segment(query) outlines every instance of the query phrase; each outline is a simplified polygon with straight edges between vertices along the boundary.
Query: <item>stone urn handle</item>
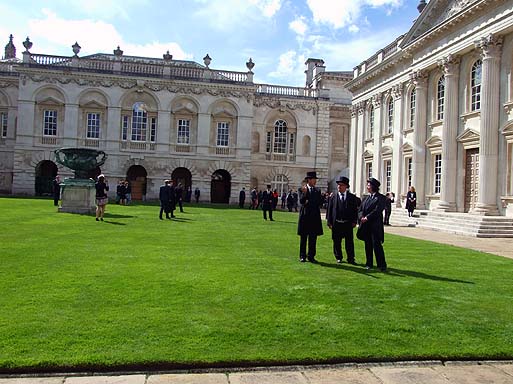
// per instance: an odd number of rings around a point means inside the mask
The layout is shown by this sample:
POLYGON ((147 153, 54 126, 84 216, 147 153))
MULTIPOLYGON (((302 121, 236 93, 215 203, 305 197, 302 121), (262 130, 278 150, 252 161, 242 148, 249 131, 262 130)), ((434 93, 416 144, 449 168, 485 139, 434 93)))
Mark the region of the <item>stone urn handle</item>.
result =
POLYGON ((100 166, 104 164, 107 158, 107 154, 103 151, 98 151, 98 156, 101 156, 101 158, 98 162, 97 160, 97 166, 100 166))
POLYGON ((54 150, 55 157, 57 162, 60 164, 64 165, 64 162, 62 158, 61 159, 62 153, 61 149, 56 149, 58 150, 54 150))

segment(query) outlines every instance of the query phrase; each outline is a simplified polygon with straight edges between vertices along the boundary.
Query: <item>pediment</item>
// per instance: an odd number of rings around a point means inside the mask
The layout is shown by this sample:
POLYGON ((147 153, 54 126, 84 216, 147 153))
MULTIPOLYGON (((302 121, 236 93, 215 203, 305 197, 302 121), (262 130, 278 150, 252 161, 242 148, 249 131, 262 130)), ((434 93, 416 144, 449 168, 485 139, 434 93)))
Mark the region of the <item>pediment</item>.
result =
POLYGON ((457 137, 457 141, 463 143, 476 142, 476 140, 479 144, 480 135, 479 132, 469 128, 470 129, 467 129, 458 136, 457 137))
POLYGON ((107 106, 95 100, 92 100, 85 103, 81 104, 80 103, 80 107, 84 108, 99 109, 103 109, 107 107, 107 106))
POLYGON ((363 154, 363 158, 373 158, 373 152, 369 150, 366 150, 363 154))
POLYGON ((440 137, 435 135, 435 136, 430 137, 425 143, 425 144, 428 148, 432 148, 441 147, 442 145, 442 141, 440 137))
POLYGON ((403 144, 402 148, 402 152, 405 153, 411 153, 413 150, 413 148, 410 143, 406 143, 404 144, 403 144))
POLYGON ((480 0, 431 0, 426 6, 409 31, 401 43, 401 48, 404 48, 428 32, 435 29, 446 21, 461 13, 480 0))
POLYGON ((511 120, 507 122, 504 127, 501 131, 503 135, 509 137, 513 136, 513 120, 511 120))
POLYGON ((62 106, 65 104, 60 100, 51 96, 49 96, 37 101, 37 104, 51 105, 56 106, 62 106))
POLYGON ((214 112, 213 115, 214 117, 219 118, 232 118, 237 117, 231 111, 224 109, 223 110, 219 110, 214 112))
POLYGON ((194 111, 190 109, 185 106, 179 106, 177 109, 173 110, 173 113, 178 114, 195 114, 195 111, 194 111))
POLYGON ((391 155, 393 152, 393 151, 392 147, 388 146, 384 146, 381 151, 381 155, 383 156, 387 155, 391 155))

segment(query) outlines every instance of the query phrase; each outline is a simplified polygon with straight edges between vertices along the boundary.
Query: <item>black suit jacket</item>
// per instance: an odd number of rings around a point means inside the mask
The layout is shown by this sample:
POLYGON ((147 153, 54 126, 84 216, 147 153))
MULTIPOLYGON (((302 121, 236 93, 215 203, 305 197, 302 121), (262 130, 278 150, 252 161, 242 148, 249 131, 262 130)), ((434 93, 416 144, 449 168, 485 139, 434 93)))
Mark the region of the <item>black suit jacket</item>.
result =
POLYGON ((322 223, 320 213, 320 209, 322 205, 322 197, 320 189, 312 186, 312 191, 307 190, 304 194, 300 189, 299 196, 299 201, 301 205, 298 224, 298 235, 302 236, 309 235, 323 235, 322 223))
POLYGON ((265 210, 272 210, 273 204, 273 195, 272 191, 269 191, 269 193, 266 189, 262 194, 262 209, 265 210))
POLYGON ((163 203, 169 203, 171 199, 171 195, 172 191, 170 186, 168 185, 164 185, 160 187, 159 196, 159 200, 163 203))
POLYGON ((386 197, 378 192, 377 191, 373 199, 370 194, 362 203, 358 215, 360 221, 362 217, 367 217, 367 222, 361 223, 357 235, 358 239, 365 240, 369 239, 371 235, 377 238, 382 242, 384 242, 384 235, 383 212, 386 202, 386 197))
MULTIPOLYGON (((356 196, 348 191, 346 191, 346 198, 343 204, 344 204, 343 215, 342 219, 349 221, 353 224, 357 224, 358 214, 357 201, 356 196)), ((338 209, 341 202, 337 191, 330 196, 328 200, 328 204, 326 213, 326 217, 328 225, 333 226, 336 219, 338 209)))

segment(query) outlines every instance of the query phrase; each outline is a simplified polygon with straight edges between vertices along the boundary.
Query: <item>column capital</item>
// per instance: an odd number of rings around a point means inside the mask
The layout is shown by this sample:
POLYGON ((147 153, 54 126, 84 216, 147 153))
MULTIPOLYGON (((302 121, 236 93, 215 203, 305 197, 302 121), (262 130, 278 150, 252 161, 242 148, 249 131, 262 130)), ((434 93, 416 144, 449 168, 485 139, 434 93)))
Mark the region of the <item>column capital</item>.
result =
POLYGON ((380 92, 375 94, 374 94, 371 99, 371 101, 373 105, 375 108, 379 108, 381 106, 382 100, 382 93, 380 92))
POLYGON ((413 72, 410 74, 410 81, 417 87, 427 87, 427 85, 428 75, 426 71, 422 70, 418 70, 413 72))
POLYGON ((392 95, 394 99, 398 99, 402 97, 404 89, 402 82, 401 84, 397 84, 392 87, 391 92, 392 95))
POLYGON ((444 73, 444 75, 449 76, 458 74, 459 67, 460 61, 460 57, 456 55, 449 54, 448 56, 442 58, 438 61, 438 65, 442 70, 444 73))
POLYGON ((365 101, 361 101, 356 104, 356 108, 358 112, 359 115, 363 115, 364 112, 366 107, 367 102, 365 101))
POLYGON ((358 113, 358 109, 357 105, 353 105, 350 107, 351 117, 356 117, 358 113))
POLYGON ((493 34, 489 34, 489 35, 478 40, 474 42, 476 48, 481 51, 481 55, 482 59, 486 60, 487 59, 495 58, 499 58, 502 50, 503 38, 502 36, 494 36, 493 34))

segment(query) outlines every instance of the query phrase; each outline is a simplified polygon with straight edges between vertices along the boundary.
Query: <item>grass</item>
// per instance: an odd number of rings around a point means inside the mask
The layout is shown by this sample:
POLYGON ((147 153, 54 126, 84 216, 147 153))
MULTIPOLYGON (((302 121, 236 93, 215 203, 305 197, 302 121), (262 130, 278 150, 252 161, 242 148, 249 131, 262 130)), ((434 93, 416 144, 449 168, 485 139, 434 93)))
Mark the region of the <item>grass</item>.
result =
MULTIPOLYGON (((51 200, 0 198, 2 228, 0 235, 0 372, 160 368, 416 359, 513 359, 513 260, 459 248, 390 235, 386 235, 385 250, 390 273, 366 272, 362 266, 337 265, 331 251, 331 238, 327 229, 318 242, 318 265, 298 262, 299 239, 296 233, 297 214, 285 212, 275 212, 275 222, 264 222, 260 211, 189 206, 174 220, 158 221, 158 207, 149 205, 119 206, 110 204, 103 224, 88 216, 56 213, 51 200)), ((355 239, 357 263, 364 262, 363 243, 355 239)))

